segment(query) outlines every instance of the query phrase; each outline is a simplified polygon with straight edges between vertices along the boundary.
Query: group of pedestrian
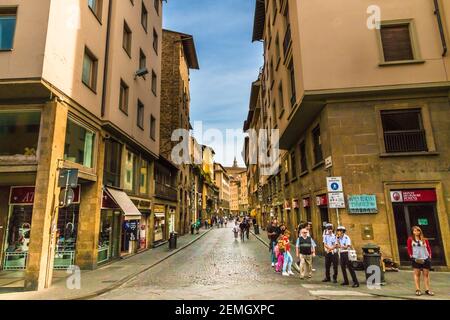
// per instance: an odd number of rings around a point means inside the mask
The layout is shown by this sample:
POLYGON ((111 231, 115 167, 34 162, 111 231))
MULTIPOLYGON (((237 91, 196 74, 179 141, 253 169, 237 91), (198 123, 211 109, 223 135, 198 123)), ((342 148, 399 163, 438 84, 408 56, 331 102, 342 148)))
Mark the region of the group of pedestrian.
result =
MULTIPOLYGON (((325 283, 329 282, 338 283, 338 266, 340 265, 343 279, 342 286, 349 286, 350 284, 348 273, 350 273, 353 288, 359 288, 360 284, 353 266, 353 259, 351 257, 354 252, 351 239, 348 234, 345 226, 338 226, 335 232, 333 224, 327 223, 323 235, 323 243, 325 259, 325 278, 321 281, 325 283), (334 271, 331 275, 331 267, 334 271)), ((416 295, 421 297, 422 293, 420 286, 421 276, 423 274, 426 295, 433 296, 436 294, 430 289, 430 274, 432 253, 430 243, 425 237, 420 227, 416 226, 412 228, 412 233, 407 242, 407 247, 414 272, 414 278, 416 289, 416 295)), ((270 243, 271 263, 276 272, 286 276, 295 275, 292 271, 292 260, 290 238, 290 233, 284 224, 278 225, 277 219, 273 219, 267 229, 267 233, 270 243)), ((313 270, 313 259, 316 255, 316 249, 317 245, 311 236, 312 222, 300 223, 297 229, 296 255, 300 272, 300 279, 312 278, 313 270)))
POLYGON ((234 225, 232 230, 234 234, 235 238, 235 240, 237 240, 239 235, 242 242, 244 242, 246 237, 248 241, 249 240, 250 226, 250 221, 248 217, 244 217, 241 219, 238 218, 240 217, 236 217, 235 221, 235 225, 234 225))

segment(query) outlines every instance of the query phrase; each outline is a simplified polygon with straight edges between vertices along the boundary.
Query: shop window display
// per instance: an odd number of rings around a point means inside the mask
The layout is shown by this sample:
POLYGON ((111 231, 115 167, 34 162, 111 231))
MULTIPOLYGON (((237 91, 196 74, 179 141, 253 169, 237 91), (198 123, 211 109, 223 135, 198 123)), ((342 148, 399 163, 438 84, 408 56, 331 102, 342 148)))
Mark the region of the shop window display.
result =
POLYGON ((74 264, 78 228, 79 210, 79 205, 73 205, 72 207, 66 208, 60 210, 58 215, 57 232, 57 242, 55 255, 54 268, 57 269, 66 269, 74 264))
POLYGON ((5 270, 22 270, 26 268, 26 263, 28 255, 29 246, 31 229, 32 214, 33 206, 13 206, 9 221, 7 235, 7 241, 5 247, 5 252, 3 268, 5 270))

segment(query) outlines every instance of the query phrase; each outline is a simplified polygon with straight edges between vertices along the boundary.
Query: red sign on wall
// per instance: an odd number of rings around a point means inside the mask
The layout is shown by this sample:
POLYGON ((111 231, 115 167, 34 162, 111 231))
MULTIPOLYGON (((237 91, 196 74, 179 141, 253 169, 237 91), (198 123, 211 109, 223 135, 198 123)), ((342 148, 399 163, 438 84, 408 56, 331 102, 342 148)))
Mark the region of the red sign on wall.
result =
POLYGON ((10 205, 33 205, 34 201, 35 191, 35 187, 11 187, 10 197, 9 202, 10 205))
POLYGON ((323 195, 321 196, 317 196, 316 198, 316 202, 317 206, 327 206, 328 204, 328 199, 327 195, 323 195))
POLYGON ((437 195, 435 190, 404 190, 400 191, 391 191, 391 201, 398 203, 418 203, 437 202, 437 195))
MULTIPOLYGON (((10 205, 34 205, 35 190, 35 186, 32 187, 11 187, 10 197, 9 202, 10 205)), ((73 189, 74 193, 74 197, 73 204, 80 204, 80 196, 81 186, 76 186, 78 187, 73 189)), ((62 188, 60 192, 64 192, 64 188, 62 188)))

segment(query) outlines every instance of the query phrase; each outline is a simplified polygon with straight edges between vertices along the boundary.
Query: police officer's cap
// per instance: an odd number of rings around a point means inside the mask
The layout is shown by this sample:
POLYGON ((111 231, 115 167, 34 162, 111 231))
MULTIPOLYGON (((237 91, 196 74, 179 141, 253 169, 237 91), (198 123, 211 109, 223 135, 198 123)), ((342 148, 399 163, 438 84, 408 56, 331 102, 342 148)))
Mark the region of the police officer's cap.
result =
POLYGON ((337 229, 337 231, 339 231, 346 232, 346 228, 343 226, 339 226, 337 229))
POLYGON ((333 228, 333 224, 329 223, 327 223, 325 227, 328 229, 332 229, 333 228))

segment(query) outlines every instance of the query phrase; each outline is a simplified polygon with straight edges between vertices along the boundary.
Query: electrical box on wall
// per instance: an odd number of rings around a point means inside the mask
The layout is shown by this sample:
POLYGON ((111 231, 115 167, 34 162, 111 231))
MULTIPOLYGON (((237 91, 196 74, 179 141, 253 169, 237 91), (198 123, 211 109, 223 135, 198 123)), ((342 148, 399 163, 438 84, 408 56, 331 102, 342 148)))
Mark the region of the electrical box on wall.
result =
POLYGON ((362 231, 362 239, 365 240, 374 240, 374 236, 373 227, 371 224, 361 225, 362 231))

